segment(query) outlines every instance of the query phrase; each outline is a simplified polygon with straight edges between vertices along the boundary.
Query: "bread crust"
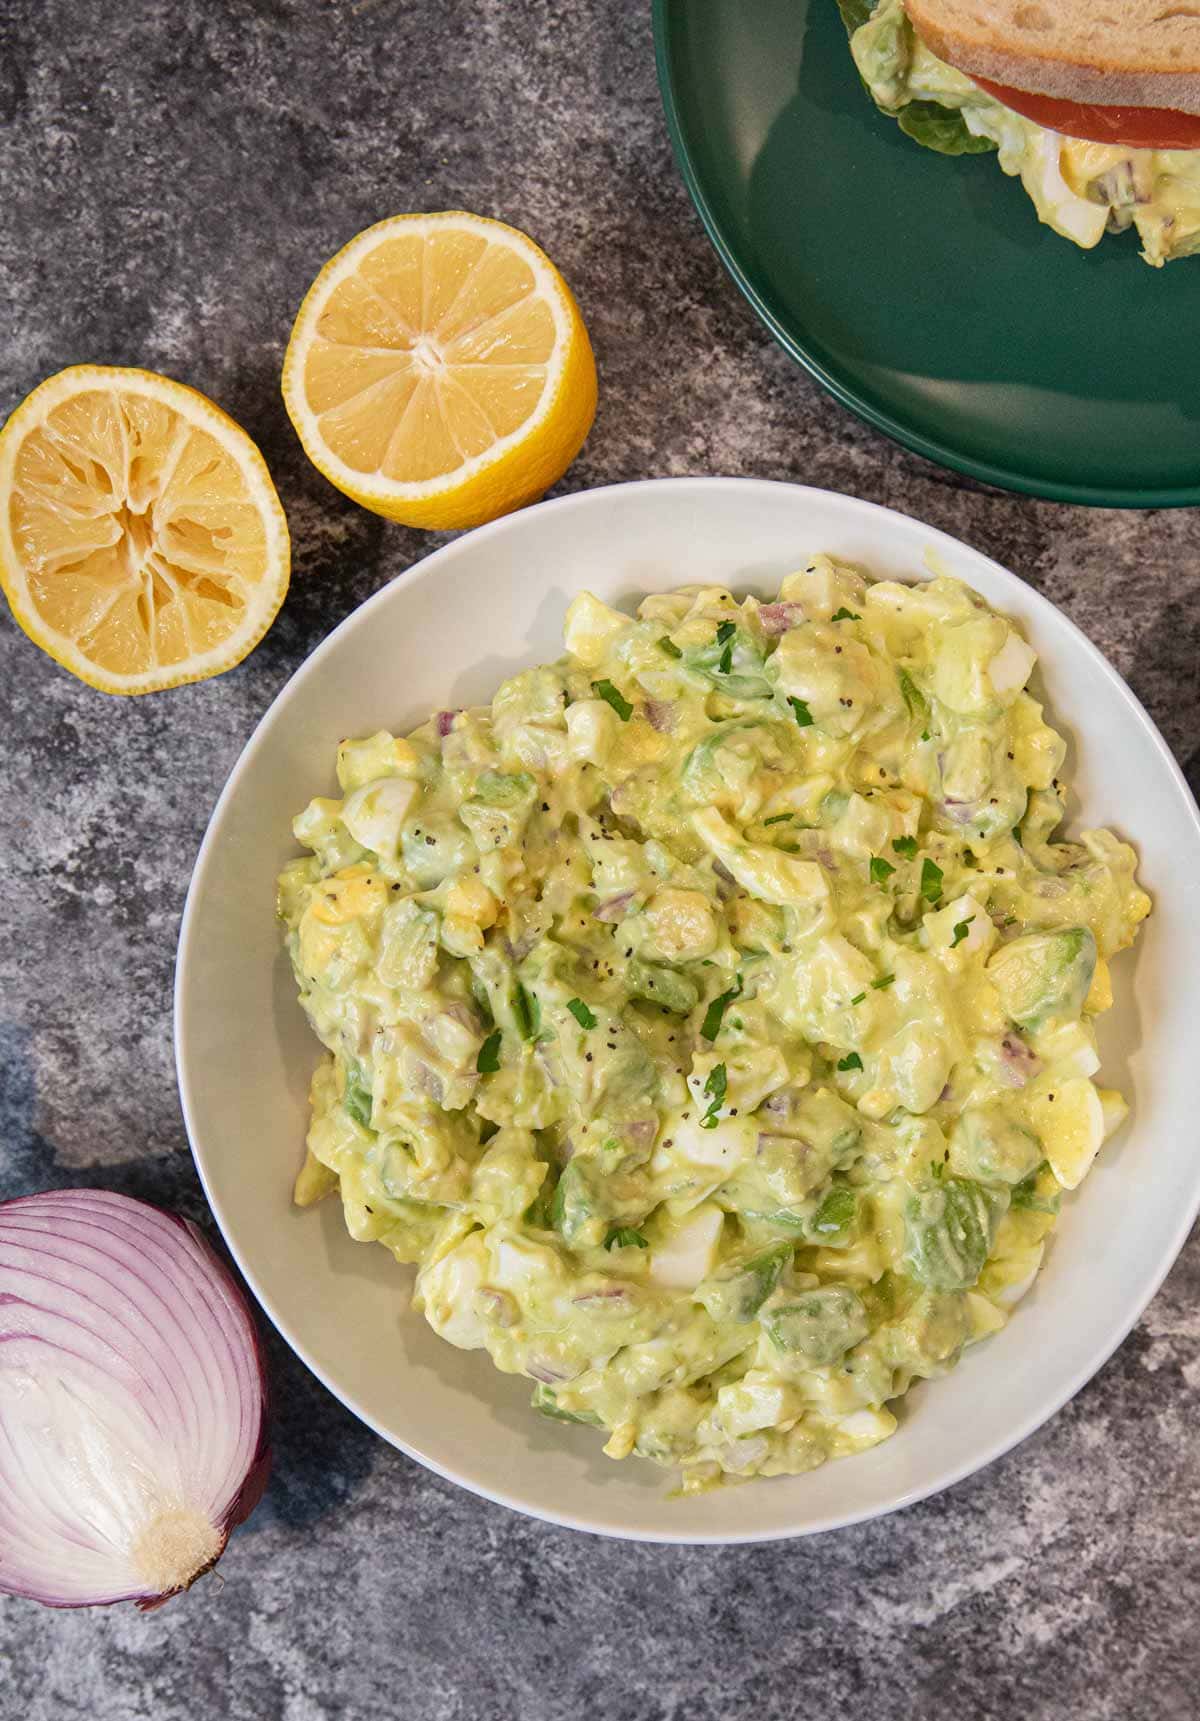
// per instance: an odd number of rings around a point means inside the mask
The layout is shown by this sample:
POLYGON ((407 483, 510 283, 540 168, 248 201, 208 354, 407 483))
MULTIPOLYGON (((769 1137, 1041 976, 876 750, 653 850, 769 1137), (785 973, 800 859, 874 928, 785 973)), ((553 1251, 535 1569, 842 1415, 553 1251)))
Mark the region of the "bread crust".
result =
MULTIPOLYGON (((1182 44, 1183 60, 1169 56, 1166 45, 1139 49, 1135 42, 1123 52, 1120 44, 1082 60, 1077 49, 1056 46, 1053 34, 1046 31, 1046 42, 1032 41, 999 18, 989 20, 983 13, 997 9, 977 1, 959 8, 955 0, 904 0, 915 31, 935 55, 965 73, 1028 92, 1078 103, 1120 107, 1151 107, 1200 115, 1200 4, 1193 12, 1191 0, 1184 0, 1177 16, 1184 32, 1196 40, 1182 44)), ((1048 0, 1015 6, 1015 14, 1046 15, 1048 0)))

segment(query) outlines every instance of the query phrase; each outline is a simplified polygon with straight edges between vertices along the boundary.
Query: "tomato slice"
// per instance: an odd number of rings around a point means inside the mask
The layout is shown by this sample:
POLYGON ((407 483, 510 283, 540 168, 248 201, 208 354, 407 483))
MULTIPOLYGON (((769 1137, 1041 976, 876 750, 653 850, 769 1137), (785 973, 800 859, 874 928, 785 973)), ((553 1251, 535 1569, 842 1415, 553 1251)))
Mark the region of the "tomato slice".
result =
POLYGON ((976 76, 973 81, 1003 104, 1044 127, 1072 137, 1104 144, 1150 149, 1200 150, 1200 116, 1163 108, 1082 104, 1016 89, 976 76))

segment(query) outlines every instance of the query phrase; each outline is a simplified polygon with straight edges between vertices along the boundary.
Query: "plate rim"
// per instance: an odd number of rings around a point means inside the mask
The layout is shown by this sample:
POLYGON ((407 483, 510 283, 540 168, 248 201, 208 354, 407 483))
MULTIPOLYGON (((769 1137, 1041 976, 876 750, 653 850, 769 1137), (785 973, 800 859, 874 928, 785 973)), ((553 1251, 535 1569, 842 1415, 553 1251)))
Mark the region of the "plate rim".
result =
POLYGON ((181 1111, 190 1151, 206 1201, 227 1248, 261 1312, 300 1361, 355 1418, 409 1458, 470 1493, 539 1522, 619 1540, 673 1546, 749 1545, 805 1538, 879 1519, 938 1495, 988 1468, 1047 1424, 1097 1375, 1128 1337, 1175 1264, 1200 1210, 1200 1176, 1190 1199, 1178 1212, 1170 1243, 1117 1327, 1044 1403, 974 1458, 963 1460, 930 1483, 907 1487, 885 1506, 814 1515, 814 1521, 799 1527, 783 1525, 750 1531, 644 1530, 535 1505, 516 1494, 471 1479, 380 1423, 312 1355, 285 1304, 263 1288, 236 1235, 245 1227, 217 1195, 205 1165, 191 1077, 199 1073, 184 1049, 191 1040, 186 979, 190 948, 198 935, 198 906, 226 807, 234 799, 241 778, 288 697, 330 651, 341 635, 362 624, 366 614, 396 599, 399 588, 435 576, 440 566, 536 514, 584 510, 617 493, 718 488, 729 492, 773 490, 818 497, 848 511, 882 517, 907 531, 921 531, 935 551, 943 541, 979 560, 1055 615, 1108 683, 1114 695, 1147 732, 1188 813, 1200 845, 1200 810, 1178 763, 1149 712, 1104 655, 1064 610, 985 552, 950 533, 887 506, 845 493, 788 481, 746 477, 693 475, 634 480, 593 487, 544 501, 463 534, 433 550, 379 588, 326 635, 277 690, 247 738, 215 801, 193 867, 179 926, 172 1003, 173 1053, 181 1111))
POLYGON ((675 12, 687 5, 687 0, 652 0, 652 20, 657 79, 672 151, 687 193, 721 262, 739 292, 782 349, 843 406, 894 441, 935 464, 1006 491, 1067 504, 1131 510, 1200 506, 1200 480, 1190 487, 1118 488, 1038 479, 1026 473, 964 455, 950 445, 915 429, 870 401, 810 352, 806 344, 775 314, 715 212, 686 132, 674 66, 675 12))

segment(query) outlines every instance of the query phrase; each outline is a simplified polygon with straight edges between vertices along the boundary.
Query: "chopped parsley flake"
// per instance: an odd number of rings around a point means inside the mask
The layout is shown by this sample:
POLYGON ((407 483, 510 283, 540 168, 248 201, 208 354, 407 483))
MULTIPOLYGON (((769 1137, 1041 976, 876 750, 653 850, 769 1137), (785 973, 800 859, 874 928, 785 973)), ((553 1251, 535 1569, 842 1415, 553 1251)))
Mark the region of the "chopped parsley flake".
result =
POLYGON ((633 706, 608 679, 603 679, 592 683, 593 691, 613 709, 622 722, 628 722, 633 713, 633 706))
POLYGON ((609 1231, 604 1244, 605 1249, 633 1247, 644 1249, 648 1247, 647 1239, 637 1230, 623 1227, 614 1227, 609 1231))
POLYGON ((476 1061, 476 1071, 481 1074, 488 1074, 497 1072, 499 1068, 499 1050, 502 1036, 501 1031, 497 1029, 486 1038, 480 1048, 476 1061))
POLYGON ((887 880, 896 870, 894 866, 882 858, 877 856, 871 858, 869 865, 869 873, 871 882, 881 886, 885 884, 887 880))
POLYGON ((699 1121, 702 1128, 713 1129, 717 1127, 719 1119, 719 1112, 724 1102, 727 1090, 727 1071, 724 1063, 719 1063, 711 1069, 705 1082, 703 1092, 711 1101, 707 1111, 699 1121))
POLYGON ((845 607, 840 607, 831 617, 831 622, 837 622, 842 620, 861 621, 861 616, 851 611, 845 607))
POLYGON ((736 977, 735 986, 716 997, 708 1005, 701 1028, 701 1036, 711 1043, 718 1037, 726 1010, 731 1002, 741 995, 743 988, 743 980, 740 974, 736 977))
POLYGON ((858 1070, 863 1070, 863 1064, 861 1058, 857 1052, 851 1052, 838 1062, 837 1069, 843 1072, 858 1070))
POLYGON ((923 898, 931 903, 936 903, 941 898, 943 882, 943 870, 930 858, 924 858, 922 865, 920 884, 920 892, 923 898))
POLYGON ((797 725, 802 728, 813 726, 814 720, 806 702, 796 697, 788 696, 788 703, 792 708, 797 725))
POLYGON ((582 1000, 576 997, 570 1000, 567 1005, 568 1009, 582 1028, 588 1030, 595 1028, 597 1024, 597 1018, 594 1014, 582 1000))
POLYGON ((371 1125, 373 1102, 372 1093, 363 1081, 360 1072, 352 1071, 347 1074, 343 1097, 343 1106, 350 1117, 363 1128, 369 1129, 371 1125))
POLYGON ((908 859, 914 859, 917 853, 918 847, 917 838, 910 836, 905 836, 893 840, 892 845, 894 852, 908 859))
POLYGON ((929 707, 925 697, 908 671, 902 669, 898 672, 899 688, 911 718, 927 716, 929 707))
POLYGON ((967 938, 970 925, 974 922, 976 917, 972 915, 965 920, 955 924, 950 948, 954 949, 967 938))

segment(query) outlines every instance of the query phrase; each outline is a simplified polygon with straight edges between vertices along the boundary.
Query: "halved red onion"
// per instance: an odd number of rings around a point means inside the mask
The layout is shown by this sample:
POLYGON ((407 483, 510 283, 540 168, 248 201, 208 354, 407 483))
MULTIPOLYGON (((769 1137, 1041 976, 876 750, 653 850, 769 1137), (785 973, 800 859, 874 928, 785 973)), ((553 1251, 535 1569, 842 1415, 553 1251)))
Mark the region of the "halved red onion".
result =
POLYGON ((194 1225, 160 1208, 110 1192, 78 1188, 0 1202, 0 1591, 67 1608, 134 1599, 142 1609, 157 1606, 216 1564, 232 1528, 249 1516, 263 1493, 270 1464, 265 1371, 251 1315, 241 1292, 194 1225))

